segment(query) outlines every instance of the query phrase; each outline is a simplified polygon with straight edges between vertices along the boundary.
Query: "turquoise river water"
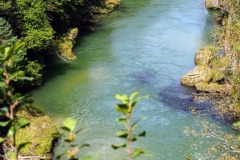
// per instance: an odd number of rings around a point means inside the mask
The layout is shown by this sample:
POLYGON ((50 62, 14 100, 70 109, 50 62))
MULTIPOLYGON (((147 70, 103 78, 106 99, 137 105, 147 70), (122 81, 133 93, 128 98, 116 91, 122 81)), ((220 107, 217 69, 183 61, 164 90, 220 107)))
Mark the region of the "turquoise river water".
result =
MULTIPOLYGON (((73 117, 77 119, 78 123, 77 129, 82 127, 86 128, 78 134, 78 143, 89 143, 91 146, 81 151, 79 156, 91 155, 94 160, 121 160, 124 154, 120 151, 115 151, 110 147, 113 142, 121 142, 113 134, 122 127, 114 119, 120 115, 115 112, 114 105, 117 102, 114 97, 117 93, 123 94, 124 93, 129 94, 135 91, 140 91, 142 95, 149 95, 149 99, 144 99, 139 105, 133 117, 145 116, 145 120, 138 125, 139 130, 146 130, 147 134, 146 138, 141 138, 133 146, 143 148, 153 156, 152 158, 143 157, 139 159, 166 160, 184 160, 186 154, 190 154, 193 159, 206 159, 207 148, 213 144, 213 140, 208 138, 199 139, 199 138, 184 135, 183 131, 187 126, 194 127, 194 123, 195 115, 185 110, 187 107, 196 105, 201 108, 208 107, 209 104, 197 104, 191 101, 190 95, 193 91, 180 85, 180 77, 194 67, 194 53, 205 44, 209 43, 209 38, 211 27, 209 15, 204 6, 203 0, 143 0, 139 1, 129 0, 123 0, 122 5, 118 10, 103 18, 94 26, 95 31, 90 33, 81 35, 77 40, 74 50, 77 55, 78 60, 70 64, 60 63, 50 66, 48 70, 47 81, 44 85, 31 93, 37 106, 54 120, 58 126, 67 117, 73 117), (204 141, 197 149, 191 145, 200 140, 204 141)), ((207 114, 206 117, 212 124, 216 121, 211 115, 207 114)), ((224 130, 231 132, 231 130, 228 126, 222 125, 224 130)), ((55 152, 60 152, 63 147, 58 147, 55 152)))

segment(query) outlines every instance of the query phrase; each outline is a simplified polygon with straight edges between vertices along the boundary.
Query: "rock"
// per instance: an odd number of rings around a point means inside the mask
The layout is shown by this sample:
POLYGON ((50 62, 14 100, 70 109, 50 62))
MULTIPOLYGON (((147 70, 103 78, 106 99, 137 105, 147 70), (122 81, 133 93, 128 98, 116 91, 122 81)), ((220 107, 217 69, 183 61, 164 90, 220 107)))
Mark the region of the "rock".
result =
POLYGON ((24 128, 19 129, 16 134, 16 145, 18 146, 21 144, 25 143, 30 142, 30 143, 23 147, 20 151, 20 155, 23 156, 43 157, 45 159, 50 159, 52 155, 51 156, 51 151, 55 140, 59 134, 57 129, 55 125, 49 117, 45 115, 37 109, 31 106, 24 106, 16 113, 17 117, 22 118, 24 118, 30 121, 30 125, 24 128))
POLYGON ((210 93, 216 93, 229 94, 230 92, 230 87, 227 85, 222 85, 215 83, 211 83, 199 82, 201 83, 197 83, 196 86, 197 91, 205 92, 210 93))
POLYGON ((94 7, 92 8, 92 12, 95 14, 107 14, 115 10, 120 6, 121 2, 121 0, 105 0, 105 7, 94 7))
POLYGON ((75 38, 77 37, 78 33, 78 28, 73 28, 71 29, 65 34, 60 37, 57 38, 56 42, 59 56, 65 60, 67 59, 72 60, 76 60, 77 57, 76 56, 73 51, 73 47, 75 43, 75 38))
POLYGON ((196 86, 194 85, 201 82, 209 82, 212 78, 214 75, 213 71, 209 68, 204 66, 196 66, 195 68, 186 74, 181 78, 181 84, 192 87, 196 86))
POLYGON ((219 0, 206 0, 205 3, 206 8, 209 9, 219 9, 220 7, 220 5, 219 0))
POLYGON ((200 50, 201 51, 196 52, 195 56, 194 61, 196 65, 208 65, 213 59, 216 55, 217 51, 214 47, 205 47, 200 50))
POLYGON ((224 73, 216 71, 215 73, 214 71, 214 76, 213 76, 211 81, 214 82, 218 82, 224 79, 225 75, 224 73))
POLYGON ((105 3, 106 8, 109 10, 113 11, 114 10, 120 5, 121 1, 122 0, 106 0, 105 3))

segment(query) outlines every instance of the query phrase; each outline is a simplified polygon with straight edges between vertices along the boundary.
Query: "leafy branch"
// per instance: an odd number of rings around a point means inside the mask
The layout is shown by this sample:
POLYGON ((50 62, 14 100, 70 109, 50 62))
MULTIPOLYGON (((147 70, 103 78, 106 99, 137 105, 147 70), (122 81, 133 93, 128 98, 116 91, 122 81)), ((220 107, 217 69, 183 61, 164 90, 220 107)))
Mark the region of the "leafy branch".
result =
POLYGON ((138 137, 143 137, 146 135, 146 131, 138 132, 140 133, 134 134, 133 132, 136 128, 137 124, 142 120, 142 118, 138 118, 135 122, 131 123, 132 114, 137 104, 143 97, 139 97, 139 92, 134 92, 129 97, 126 95, 121 95, 117 94, 115 97, 116 99, 121 101, 123 103, 117 104, 115 106, 116 111, 122 114, 122 116, 116 120, 121 124, 124 125, 124 129, 121 130, 115 133, 117 137, 125 139, 125 142, 122 144, 117 144, 119 145, 113 144, 112 143, 112 148, 114 149, 125 148, 127 154, 128 160, 132 160, 142 154, 146 154, 144 150, 141 148, 137 148, 133 150, 131 146, 132 142, 136 141, 138 137))

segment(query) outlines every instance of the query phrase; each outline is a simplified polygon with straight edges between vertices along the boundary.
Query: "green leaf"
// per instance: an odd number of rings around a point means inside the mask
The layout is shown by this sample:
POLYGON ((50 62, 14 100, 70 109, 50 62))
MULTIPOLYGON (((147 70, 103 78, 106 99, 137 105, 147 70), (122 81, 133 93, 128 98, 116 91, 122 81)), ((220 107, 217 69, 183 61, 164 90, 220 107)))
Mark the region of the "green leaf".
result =
POLYGON ((8 137, 12 137, 13 136, 15 131, 14 126, 11 126, 8 131, 7 135, 8 137))
POLYGON ((121 138, 126 138, 127 136, 127 132, 124 130, 123 130, 116 132, 115 135, 121 138))
POLYGON ((0 82, 0 87, 5 87, 5 82, 0 82))
POLYGON ((127 120, 125 116, 123 116, 121 117, 116 119, 117 121, 118 122, 124 124, 126 124, 127 120))
POLYGON ((239 127, 240 125, 240 121, 233 123, 233 127, 239 127))
POLYGON ((6 107, 4 107, 0 109, 0 116, 2 116, 6 114, 7 111, 8 113, 8 108, 6 107))
POLYGON ((126 97, 128 96, 124 94, 124 95, 117 94, 116 96, 115 94, 115 98, 122 101, 124 103, 128 103, 129 101, 128 97, 126 97))
POLYGON ((12 121, 10 120, 6 121, 2 122, 4 121, 0 121, 0 125, 1 127, 5 127, 12 121))
POLYGON ((130 101, 133 102, 135 98, 139 93, 139 91, 135 91, 137 92, 132 93, 130 97, 130 101))
POLYGON ((1 144, 4 140, 5 142, 5 138, 1 137, 0 138, 0 142, 1 144))
POLYGON ((19 77, 15 79, 18 80, 23 80, 21 81, 25 80, 29 81, 33 81, 35 79, 32 77, 19 77))
POLYGON ((19 128, 23 128, 30 124, 30 123, 27 119, 23 118, 19 118, 18 120, 17 118, 17 123, 19 128))
POLYGON ((87 144, 84 144, 77 147, 79 149, 86 147, 89 147, 91 145, 87 144))
POLYGON ((117 149, 121 148, 125 148, 127 146, 126 143, 122 143, 124 144, 117 144, 119 145, 113 144, 112 143, 111 147, 116 150, 117 149))
POLYGON ((61 158, 64 154, 61 154, 55 157, 56 160, 60 160, 61 158))
POLYGON ((7 157, 8 156, 10 160, 17 160, 16 157, 16 153, 12 151, 8 151, 7 153, 7 157))
POLYGON ((64 120, 62 127, 65 127, 63 128, 70 130, 68 131, 73 131, 76 125, 76 120, 72 118, 68 118, 64 120))
POLYGON ((67 127, 62 126, 61 128, 60 126, 61 129, 67 131, 68 132, 72 131, 67 127))
POLYGON ((18 147, 18 151, 19 151, 27 145, 31 143, 29 142, 24 142, 26 143, 21 143, 18 147))
POLYGON ((129 140, 132 142, 136 141, 137 139, 138 138, 134 135, 132 136, 131 136, 129 140))
POLYGON ((135 158, 139 156, 140 155, 145 153, 143 149, 139 148, 137 149, 135 149, 132 155, 132 158, 135 158))
POLYGON ((146 135, 146 131, 143 131, 137 135, 140 137, 145 137, 146 135))
POLYGON ((123 113, 128 113, 129 111, 129 109, 127 104, 116 104, 115 107, 116 111, 123 113))

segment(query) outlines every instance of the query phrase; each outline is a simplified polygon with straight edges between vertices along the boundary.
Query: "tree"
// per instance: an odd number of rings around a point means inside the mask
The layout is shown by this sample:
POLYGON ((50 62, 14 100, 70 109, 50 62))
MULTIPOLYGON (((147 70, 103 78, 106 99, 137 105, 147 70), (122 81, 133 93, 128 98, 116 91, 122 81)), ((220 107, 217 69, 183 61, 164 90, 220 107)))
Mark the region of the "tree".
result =
POLYGON ((0 18, 0 47, 1 45, 4 46, 10 46, 18 40, 17 38, 18 37, 13 35, 11 27, 9 23, 1 17, 0 18))
POLYGON ((49 46, 53 39, 53 36, 54 32, 51 26, 48 18, 45 12, 46 8, 46 2, 43 0, 17 0, 16 3, 17 3, 17 7, 19 11, 23 18, 23 20, 21 32, 21 36, 22 34, 24 40, 27 44, 27 48, 29 49, 40 50, 45 49, 49 46))
POLYGON ((12 143, 11 145, 13 149, 14 150, 7 151, 7 153, 6 153, 9 158, 13 160, 17 160, 19 150, 27 144, 20 144, 18 147, 16 144, 16 133, 19 128, 22 128, 29 124, 29 123, 26 119, 22 118, 17 118, 15 114, 15 112, 16 108, 24 103, 26 103, 28 99, 26 95, 22 95, 14 92, 14 88, 12 86, 12 82, 17 81, 27 80, 31 80, 33 79, 29 77, 25 77, 25 72, 17 67, 25 60, 24 58, 26 54, 24 51, 25 43, 21 42, 16 42, 15 44, 10 47, 0 47, 0 87, 4 88, 5 92, 7 93, 6 97, 5 102, 6 107, 1 106, 0 109, 0 116, 6 118, 1 119, 0 123, 0 127, 3 127, 6 132, 6 136, 2 137, 0 137, 0 142, 3 142, 9 140, 7 139, 11 139, 12 143))

